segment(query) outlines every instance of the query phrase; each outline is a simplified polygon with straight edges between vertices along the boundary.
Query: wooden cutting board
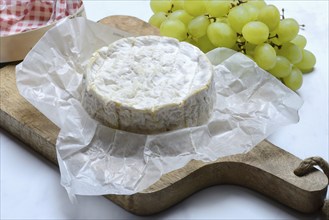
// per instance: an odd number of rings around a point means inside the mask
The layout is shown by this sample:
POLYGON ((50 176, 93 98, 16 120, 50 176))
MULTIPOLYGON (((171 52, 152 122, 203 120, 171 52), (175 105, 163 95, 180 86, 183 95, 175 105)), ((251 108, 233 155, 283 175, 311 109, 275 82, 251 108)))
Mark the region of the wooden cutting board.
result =
MULTIPOLYGON (((105 195, 112 201, 128 211, 140 215, 150 215, 162 211, 179 202, 199 190, 215 184, 233 184, 243 186, 259 192, 287 206, 304 213, 310 213, 318 211, 323 205, 328 183, 327 177, 321 172, 315 169, 305 177, 297 177, 293 171, 300 164, 301 160, 267 141, 263 141, 247 154, 242 154, 221 158, 211 164, 198 161, 192 161, 182 168, 162 176, 160 180, 142 192, 131 195, 105 195)), ((15 76, 15 65, 8 65, 1 68, 0 81, 1 102, 0 109, 0 126, 5 129, 53 163, 57 164, 55 145, 59 129, 20 95, 17 90, 15 76)), ((100 20, 101 23, 138 35, 159 34, 157 29, 134 17, 122 16, 112 16, 100 20)))

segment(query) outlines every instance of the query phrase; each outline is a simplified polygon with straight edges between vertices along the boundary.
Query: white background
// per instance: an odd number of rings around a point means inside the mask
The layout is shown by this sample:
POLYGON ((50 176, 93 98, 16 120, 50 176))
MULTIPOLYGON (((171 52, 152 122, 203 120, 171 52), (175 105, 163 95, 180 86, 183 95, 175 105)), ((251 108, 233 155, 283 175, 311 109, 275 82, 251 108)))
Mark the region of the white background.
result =
MULTIPOLYGON (((69 200, 65 190, 60 184, 60 177, 59 170, 4 130, 0 128, 1 164, 1 219, 137 219, 142 218, 131 214, 101 196, 78 196, 78 204, 72 204, 69 200)), ((305 100, 300 112, 300 122, 286 127, 276 132, 268 138, 269 141, 300 158, 306 158, 312 156, 320 156, 328 160, 328 37, 328 1, 289 1, 270 1, 279 8, 285 8, 285 17, 293 17, 300 23, 306 25, 305 30, 300 32, 308 38, 307 48, 316 54, 317 60, 315 71, 309 74, 304 75, 304 83, 298 93, 305 100)), ((308 215, 302 214, 280 204, 256 192, 241 187, 224 185, 211 187, 198 192, 172 208, 159 214, 149 217, 151 219, 166 219, 170 218, 191 219, 320 219, 319 213, 308 215)), ((84 3, 87 16, 90 20, 97 21, 104 17, 111 15, 131 15, 146 21, 152 14, 148 1, 97 1, 85 0, 84 3)))

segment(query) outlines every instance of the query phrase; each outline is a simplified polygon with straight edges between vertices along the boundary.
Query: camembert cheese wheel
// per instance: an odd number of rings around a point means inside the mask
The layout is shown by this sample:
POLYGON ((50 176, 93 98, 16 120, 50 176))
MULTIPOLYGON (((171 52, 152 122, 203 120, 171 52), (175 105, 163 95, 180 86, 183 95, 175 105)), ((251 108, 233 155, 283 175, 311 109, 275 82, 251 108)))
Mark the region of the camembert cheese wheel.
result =
POLYGON ((105 125, 113 128, 136 133, 153 134, 187 127, 198 126, 205 123, 211 115, 216 95, 213 76, 214 72, 212 65, 204 53, 194 46, 184 42, 180 42, 172 38, 156 36, 134 37, 124 38, 100 49, 93 54, 84 79, 84 91, 82 97, 82 105, 91 117, 105 125))

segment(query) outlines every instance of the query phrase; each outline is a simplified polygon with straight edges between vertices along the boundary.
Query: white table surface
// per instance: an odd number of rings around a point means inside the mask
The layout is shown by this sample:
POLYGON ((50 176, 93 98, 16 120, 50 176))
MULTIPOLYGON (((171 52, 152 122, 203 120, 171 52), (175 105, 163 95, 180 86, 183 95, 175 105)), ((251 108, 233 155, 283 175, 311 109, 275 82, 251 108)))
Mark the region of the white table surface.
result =
MULTIPOLYGON (((1 219, 137 219, 142 218, 131 214, 101 196, 79 196, 76 204, 71 203, 64 188, 60 184, 60 176, 58 168, 48 162, 4 130, 0 128, 1 162, 1 219)), ((304 104, 300 110, 300 122, 283 128, 276 132, 268 138, 271 142, 300 158, 306 158, 312 156, 320 156, 328 160, 328 40, 328 1, 289 1, 273 1, 272 3, 281 8, 284 7, 286 17, 293 17, 301 23, 306 25, 305 31, 301 31, 308 39, 307 47, 317 55, 317 63, 315 71, 304 76, 304 85, 298 92, 304 100, 304 104)), ((319 214, 305 215, 284 206, 256 192, 241 187, 225 185, 212 187, 202 190, 166 211, 151 217, 151 219, 167 219, 171 218, 190 219, 320 219, 319 214)), ((131 15, 147 21, 152 13, 149 7, 149 1, 98 1, 84 0, 87 17, 91 20, 96 21, 109 15, 131 15)))

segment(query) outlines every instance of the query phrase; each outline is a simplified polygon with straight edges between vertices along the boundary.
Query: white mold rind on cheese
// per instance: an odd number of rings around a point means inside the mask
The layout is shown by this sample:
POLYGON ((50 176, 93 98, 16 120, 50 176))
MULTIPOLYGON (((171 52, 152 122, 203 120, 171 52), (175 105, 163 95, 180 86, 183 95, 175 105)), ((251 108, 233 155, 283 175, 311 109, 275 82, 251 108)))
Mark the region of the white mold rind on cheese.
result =
POLYGON ((105 125, 113 128, 138 133, 151 134, 204 124, 211 115, 216 95, 213 78, 213 66, 205 55, 197 48, 187 43, 171 38, 155 36, 136 37, 124 38, 98 50, 93 55, 85 75, 84 92, 82 99, 82 105, 91 116, 105 125))

